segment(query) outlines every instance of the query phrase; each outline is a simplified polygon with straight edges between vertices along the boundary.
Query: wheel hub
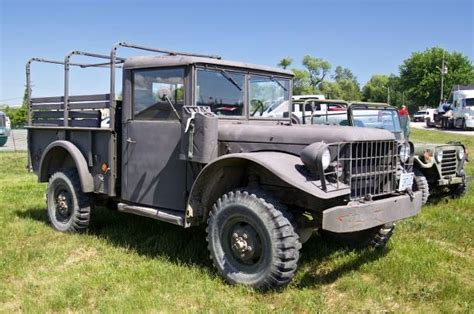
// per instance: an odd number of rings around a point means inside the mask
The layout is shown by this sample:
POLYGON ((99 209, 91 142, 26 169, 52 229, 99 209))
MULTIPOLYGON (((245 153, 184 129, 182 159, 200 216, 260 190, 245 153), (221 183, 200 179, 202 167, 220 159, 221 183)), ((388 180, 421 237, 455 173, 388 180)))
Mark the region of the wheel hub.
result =
POLYGON ((259 257, 260 254, 258 244, 257 235, 255 231, 249 226, 242 227, 238 227, 234 229, 230 240, 231 244, 231 248, 234 254, 238 259, 242 261, 247 262, 259 257))

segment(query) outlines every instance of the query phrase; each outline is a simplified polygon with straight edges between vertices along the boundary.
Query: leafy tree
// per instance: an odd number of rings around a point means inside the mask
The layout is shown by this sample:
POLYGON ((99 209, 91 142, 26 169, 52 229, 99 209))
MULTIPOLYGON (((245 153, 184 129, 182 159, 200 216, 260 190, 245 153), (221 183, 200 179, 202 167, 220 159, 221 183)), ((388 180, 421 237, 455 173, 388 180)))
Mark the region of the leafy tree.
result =
POLYGON ((323 59, 310 56, 311 55, 306 55, 303 59, 302 63, 308 72, 309 76, 309 81, 312 88, 315 92, 317 89, 319 84, 324 81, 325 78, 329 73, 331 69, 331 64, 327 61, 323 59))
POLYGON ((339 83, 335 82, 329 82, 325 81, 320 84, 320 92, 328 99, 344 99, 344 93, 339 83))
POLYGON ((360 90, 360 86, 355 75, 354 75, 350 69, 341 67, 342 66, 337 66, 334 73, 333 77, 336 83, 338 84, 342 94, 341 93, 340 98, 347 100, 360 100, 362 97, 360 90))
POLYGON ((293 94, 298 95, 313 94, 315 91, 311 85, 310 79, 310 75, 308 71, 299 69, 293 69, 294 76, 293 83, 293 94))
POLYGON ((373 75, 363 88, 362 92, 363 94, 363 100, 371 102, 387 102, 389 83, 389 76, 385 75, 373 75))
POLYGON ((12 127, 15 128, 20 127, 26 125, 27 122, 28 108, 27 91, 25 87, 25 89, 22 104, 20 107, 15 107, 17 108, 7 106, 4 111, 5 113, 10 119, 12 127))
POLYGON ((294 60, 290 57, 286 57, 282 58, 278 64, 278 66, 282 67, 283 69, 287 69, 287 67, 291 65, 293 61, 294 60))
POLYGON ((443 97, 447 98, 453 85, 458 84, 474 84, 474 66, 468 57, 456 52, 450 53, 442 48, 434 47, 421 52, 415 52, 407 59, 403 63, 400 67, 400 86, 402 90, 405 90, 406 94, 411 101, 418 105, 428 105, 434 107, 438 105, 440 100, 441 86, 441 73, 440 69, 442 64, 443 56, 448 69, 447 73, 444 77, 444 88, 443 97))

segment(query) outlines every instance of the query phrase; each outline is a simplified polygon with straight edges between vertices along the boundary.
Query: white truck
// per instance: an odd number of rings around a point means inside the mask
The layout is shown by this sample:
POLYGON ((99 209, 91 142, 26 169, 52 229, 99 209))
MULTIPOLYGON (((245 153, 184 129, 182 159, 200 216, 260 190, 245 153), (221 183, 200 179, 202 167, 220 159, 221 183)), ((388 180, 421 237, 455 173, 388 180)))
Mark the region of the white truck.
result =
POLYGON ((457 85, 453 87, 448 102, 453 104, 452 116, 453 122, 453 126, 456 128, 462 128, 463 130, 470 129, 474 128, 474 85, 457 85))

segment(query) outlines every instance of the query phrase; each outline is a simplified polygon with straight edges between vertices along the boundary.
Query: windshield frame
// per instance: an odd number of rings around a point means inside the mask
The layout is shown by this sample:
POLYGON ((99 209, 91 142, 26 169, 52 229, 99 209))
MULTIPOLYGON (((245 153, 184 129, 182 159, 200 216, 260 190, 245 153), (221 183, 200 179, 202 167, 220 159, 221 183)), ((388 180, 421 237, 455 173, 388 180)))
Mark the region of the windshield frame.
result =
POLYGON ((388 106, 384 106, 382 107, 358 104, 353 104, 355 105, 351 105, 348 109, 348 113, 351 124, 351 126, 358 127, 355 125, 354 112, 354 111, 359 110, 363 110, 386 111, 390 111, 395 112, 398 119, 398 122, 400 126, 400 130, 399 132, 388 130, 384 128, 376 128, 368 126, 363 126, 367 128, 378 129, 382 129, 390 132, 393 134, 400 136, 402 140, 406 137, 404 133, 400 117, 400 115, 397 109, 393 107, 388 106))
POLYGON ((272 121, 290 123, 291 114, 286 117, 250 117, 250 80, 251 76, 257 76, 272 77, 276 80, 283 79, 288 81, 288 92, 289 98, 287 111, 290 111, 291 107, 291 100, 293 88, 293 83, 291 75, 287 76, 277 73, 254 70, 247 68, 237 68, 226 66, 203 64, 194 64, 193 67, 191 101, 192 105, 197 105, 196 95, 197 83, 197 76, 198 70, 206 70, 223 71, 229 73, 235 73, 244 75, 244 84, 243 88, 244 96, 244 103, 243 114, 240 116, 233 116, 219 115, 218 118, 225 120, 235 120, 258 121, 272 121))

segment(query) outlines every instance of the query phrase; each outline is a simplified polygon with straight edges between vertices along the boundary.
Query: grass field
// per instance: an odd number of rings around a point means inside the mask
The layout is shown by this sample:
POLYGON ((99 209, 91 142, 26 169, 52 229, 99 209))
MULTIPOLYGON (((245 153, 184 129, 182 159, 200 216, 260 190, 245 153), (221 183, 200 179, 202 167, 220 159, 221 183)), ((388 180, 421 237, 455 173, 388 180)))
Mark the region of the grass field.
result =
MULTIPOLYGON (((442 200, 424 207, 421 214, 414 218, 398 223, 396 232, 387 248, 379 252, 351 251, 333 244, 326 244, 316 236, 303 246, 301 266, 291 285, 283 291, 262 294, 243 287, 235 287, 225 284, 214 271, 208 257, 203 228, 185 230, 149 219, 98 208, 94 211, 90 230, 87 234, 73 235, 56 232, 48 225, 44 200, 45 184, 38 184, 35 176, 25 172, 26 157, 25 153, 0 153, 0 312, 21 311, 35 312, 52 311, 186 311, 297 311, 301 312, 324 311, 412 311, 431 312, 474 311, 474 271, 473 228, 474 195, 473 185, 465 197, 455 200, 442 200)), ((414 141, 443 142, 453 139, 453 135, 413 130, 414 141)), ((474 139, 456 135, 456 139, 463 141, 474 155, 474 139)), ((468 175, 474 176, 474 161, 468 165, 468 175)))

